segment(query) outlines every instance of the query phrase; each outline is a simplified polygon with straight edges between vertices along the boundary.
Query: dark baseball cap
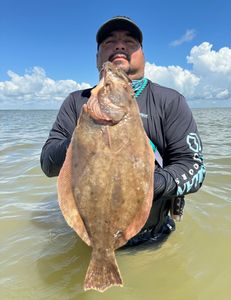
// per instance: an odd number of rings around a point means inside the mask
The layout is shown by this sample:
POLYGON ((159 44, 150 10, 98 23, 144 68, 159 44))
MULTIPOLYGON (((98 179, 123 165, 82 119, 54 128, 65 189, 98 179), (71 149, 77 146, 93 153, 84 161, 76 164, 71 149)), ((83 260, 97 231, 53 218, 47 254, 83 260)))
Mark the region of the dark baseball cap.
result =
POLYGON ((110 19, 103 24, 99 29, 96 35, 96 40, 98 44, 98 46, 109 36, 112 31, 117 30, 126 30, 130 32, 132 36, 138 40, 141 45, 142 45, 143 37, 142 32, 138 26, 128 17, 124 16, 117 16, 110 19))

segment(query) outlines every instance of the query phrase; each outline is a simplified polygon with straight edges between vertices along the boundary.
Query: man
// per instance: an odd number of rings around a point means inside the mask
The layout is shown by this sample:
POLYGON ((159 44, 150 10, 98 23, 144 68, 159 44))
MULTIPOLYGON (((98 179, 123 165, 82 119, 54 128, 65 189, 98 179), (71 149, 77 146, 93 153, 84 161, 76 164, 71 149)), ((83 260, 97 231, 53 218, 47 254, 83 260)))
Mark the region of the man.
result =
MULTIPOLYGON (((126 72, 132 82, 144 127, 156 154, 157 162, 154 177, 154 202, 148 220, 140 233, 129 241, 127 245, 135 245, 145 242, 162 241, 175 227, 175 222, 168 216, 171 208, 175 215, 181 215, 183 207, 185 194, 196 192, 201 187, 205 174, 205 168, 203 164, 202 147, 201 142, 193 116, 183 96, 176 91, 151 82, 144 77, 145 60, 142 45, 143 38, 141 30, 130 18, 119 16, 109 20, 101 26, 96 35, 96 40, 98 45, 97 60, 97 67, 100 72, 104 62, 110 61, 126 72)), ((41 155, 41 166, 45 174, 50 177, 58 175, 65 159, 66 152, 83 105, 89 98, 91 94, 91 88, 80 91, 75 91, 68 96, 61 107, 48 139, 43 147, 41 155)))

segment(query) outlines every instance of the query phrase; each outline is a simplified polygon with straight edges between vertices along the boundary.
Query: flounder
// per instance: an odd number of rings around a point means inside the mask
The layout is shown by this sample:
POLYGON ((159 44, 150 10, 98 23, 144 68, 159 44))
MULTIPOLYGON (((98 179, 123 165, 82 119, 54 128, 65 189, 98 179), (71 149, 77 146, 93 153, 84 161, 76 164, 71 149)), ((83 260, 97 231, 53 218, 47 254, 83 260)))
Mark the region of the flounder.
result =
POLYGON ((92 255, 85 279, 84 290, 93 289, 103 292, 111 286, 122 285, 122 280, 115 256, 114 250, 122 246, 142 229, 149 215, 153 200, 154 178, 154 155, 140 118, 138 106, 136 102, 130 80, 124 72, 111 63, 107 62, 103 66, 101 82, 91 91, 91 96, 86 104, 84 104, 61 170, 58 179, 58 192, 60 208, 66 221, 76 232, 85 243, 93 248, 92 255))

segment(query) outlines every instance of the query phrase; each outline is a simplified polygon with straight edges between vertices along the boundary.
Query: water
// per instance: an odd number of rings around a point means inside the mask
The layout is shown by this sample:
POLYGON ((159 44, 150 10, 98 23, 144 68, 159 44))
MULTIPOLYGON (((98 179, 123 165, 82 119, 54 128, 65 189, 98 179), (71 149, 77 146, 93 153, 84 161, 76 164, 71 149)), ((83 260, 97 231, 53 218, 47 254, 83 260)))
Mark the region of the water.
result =
POLYGON ((182 300, 230 299, 231 266, 230 262, 231 242, 231 133, 231 109, 204 109, 193 111, 203 140, 207 171, 207 177, 202 189, 197 193, 187 197, 183 222, 177 224, 177 229, 161 247, 154 247, 137 250, 116 251, 117 259, 124 282, 124 288, 114 287, 102 294, 93 291, 83 292, 83 282, 90 258, 91 251, 66 224, 59 209, 57 201, 56 178, 46 178, 40 169, 39 159, 41 148, 56 117, 57 111, 0 111, 0 187, 1 212, 0 217, 0 299, 9 300, 34 299, 38 300, 111 299, 135 300, 141 299, 182 300))

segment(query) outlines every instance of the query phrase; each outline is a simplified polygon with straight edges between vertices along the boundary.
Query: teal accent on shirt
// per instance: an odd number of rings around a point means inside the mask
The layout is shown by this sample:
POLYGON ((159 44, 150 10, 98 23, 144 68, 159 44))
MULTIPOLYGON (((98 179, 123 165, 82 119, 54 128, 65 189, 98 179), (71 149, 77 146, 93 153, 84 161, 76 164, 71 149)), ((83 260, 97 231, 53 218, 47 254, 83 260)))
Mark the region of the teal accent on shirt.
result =
POLYGON ((203 182, 206 172, 205 166, 203 165, 202 165, 196 174, 192 177, 190 181, 187 181, 187 182, 182 185, 184 186, 178 186, 177 191, 177 196, 180 196, 189 193, 190 191, 193 187, 195 188, 203 182))
MULTIPOLYGON (((135 93, 135 97, 137 98, 142 92, 143 90, 146 86, 148 82, 148 79, 146 78, 141 78, 143 79, 136 80, 132 80, 132 87, 135 93)), ((150 144, 154 153, 157 151, 157 148, 151 140, 149 139, 150 144)))
POLYGON ((143 91, 147 85, 148 84, 148 80, 147 78, 143 78, 139 80, 132 80, 132 87, 135 93, 135 98, 137 98, 143 91))
POLYGON ((149 140, 150 144, 154 153, 156 152, 157 148, 149 138, 149 140))
POLYGON ((135 92, 136 92, 140 89, 143 84, 144 78, 137 80, 132 80, 132 87, 134 91, 135 92))
MULTIPOLYGON (((147 78, 141 78, 143 79, 136 80, 132 80, 132 87, 135 93, 135 97, 137 98, 141 93, 146 86, 148 82, 147 78)), ((149 140, 154 153, 157 151, 157 147, 155 146, 151 140, 149 140)))

